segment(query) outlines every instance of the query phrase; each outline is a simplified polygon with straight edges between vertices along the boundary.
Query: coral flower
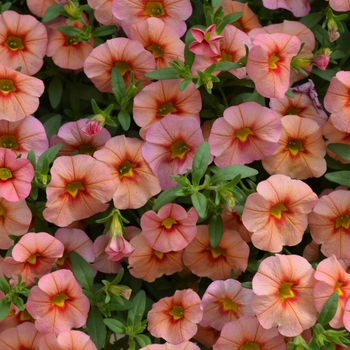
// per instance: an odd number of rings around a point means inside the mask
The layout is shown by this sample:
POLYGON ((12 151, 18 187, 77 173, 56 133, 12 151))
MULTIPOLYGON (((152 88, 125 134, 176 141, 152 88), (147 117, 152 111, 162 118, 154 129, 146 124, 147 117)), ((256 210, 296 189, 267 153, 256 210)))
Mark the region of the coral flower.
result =
POLYGON ((282 128, 281 124, 272 111, 267 108, 262 106, 255 102, 247 102, 236 106, 230 107, 224 111, 224 117, 216 120, 213 125, 211 131, 208 141, 211 149, 211 153, 216 157, 214 161, 217 166, 221 168, 225 167, 231 164, 243 164, 250 163, 255 160, 260 160, 270 156, 274 153, 277 148, 277 142, 280 136, 282 128))
POLYGON ((295 17, 303 17, 307 15, 310 11, 310 1, 312 0, 263 0, 263 5, 267 8, 272 10, 280 8, 282 8, 292 12, 295 17))
POLYGON ((61 0, 45 0, 41 1, 33 0, 27 0, 26 2, 29 9, 34 15, 39 17, 43 17, 48 8, 52 5, 56 3, 64 3, 69 1, 61 0))
POLYGON ((194 339, 208 348, 212 348, 212 347, 217 341, 220 335, 220 332, 215 329, 211 327, 204 327, 199 324, 197 326, 198 328, 197 333, 193 336, 193 340, 194 339))
POLYGON ((195 40, 189 46, 189 50, 194 53, 198 55, 204 55, 208 57, 215 57, 219 55, 218 47, 218 43, 223 39, 223 35, 216 35, 215 32, 216 25, 213 24, 204 31, 198 28, 192 28, 191 33, 195 40))
POLYGON ((322 196, 313 210, 308 216, 310 228, 310 232, 313 239, 317 244, 322 244, 321 251, 325 256, 330 257, 333 253, 338 259, 343 258, 350 258, 350 207, 350 192, 345 190, 336 190, 327 195, 322 196))
POLYGON ((189 0, 160 0, 158 1, 142 0, 135 2, 131 0, 113 0, 112 11, 117 19, 122 20, 123 29, 129 38, 130 36, 130 27, 134 24, 145 20, 151 17, 155 17, 160 19, 167 25, 175 30, 180 38, 186 31, 186 25, 184 21, 188 19, 192 12, 192 7, 189 0))
POLYGON ((27 116, 26 118, 17 122, 11 122, 4 120, 0 120, 0 148, 10 148, 17 157, 21 153, 23 158, 27 157, 29 151, 33 150, 37 159, 43 152, 47 150, 49 145, 44 127, 39 120, 31 116, 27 116))
POLYGON ((21 73, 0 64, 0 120, 7 120, 13 122, 21 120, 36 111, 39 105, 39 98, 44 91, 44 85, 41 80, 21 73))
POLYGON ((35 283, 34 277, 40 278, 51 271, 58 258, 62 257, 64 251, 64 247, 62 243, 47 233, 41 232, 39 233, 28 233, 24 235, 14 247, 12 251, 12 257, 6 257, 2 264, 2 268, 5 275, 11 278, 10 285, 16 285, 18 280, 18 275, 21 274, 23 280, 28 287, 35 283))
POLYGON ((223 205, 223 213, 222 217, 224 225, 226 228, 237 231, 245 242, 250 242, 251 240, 250 236, 250 232, 246 229, 242 222, 242 215, 241 215, 234 209, 233 208, 231 212, 225 207, 227 206, 223 205))
POLYGON ((203 314, 202 310, 200 308, 200 298, 192 289, 180 290, 182 291, 177 290, 173 296, 164 298, 153 304, 151 311, 150 310, 147 317, 148 323, 148 329, 151 334, 156 337, 160 337, 173 344, 179 344, 192 338, 197 333, 197 324, 201 321, 203 314))
POLYGON ((25 199, 29 195, 31 188, 31 181, 34 176, 34 170, 32 165, 27 159, 23 158, 16 159, 15 155, 11 150, 4 148, 0 148, 0 196, 11 202, 16 202, 25 199))
POLYGON ((185 45, 176 32, 171 27, 167 26, 164 22, 157 18, 148 18, 147 20, 134 24, 131 29, 130 39, 137 40, 142 44, 145 49, 152 53, 156 63, 156 68, 170 67, 168 61, 173 61, 179 59, 180 63, 184 63, 184 51, 185 45))
POLYGON ((276 328, 264 329, 260 324, 257 318, 253 316, 245 316, 234 322, 230 322, 225 325, 217 342, 213 347, 214 350, 286 350, 286 344, 283 336, 279 334, 276 328))
POLYGON ((142 155, 152 170, 157 176, 160 182, 161 188, 164 190, 175 185, 174 181, 170 179, 169 175, 173 175, 184 174, 188 169, 192 167, 193 158, 197 149, 204 140, 199 122, 193 118, 182 118, 172 115, 168 115, 151 126, 148 130, 146 136, 146 142, 142 149, 142 155))
POLYGON ((319 260, 319 246, 313 239, 305 248, 303 252, 303 257, 309 261, 310 262, 319 260))
POLYGON ((261 34, 256 36, 253 42, 253 46, 249 53, 246 69, 249 76, 254 82, 257 90, 263 97, 278 98, 283 98, 289 87, 290 71, 290 64, 293 57, 296 56, 300 48, 301 43, 298 37, 285 34, 278 34, 261 34))
POLYGON ((254 315, 250 305, 252 298, 254 294, 252 290, 243 288, 238 280, 228 279, 225 281, 216 281, 211 283, 203 295, 200 306, 203 311, 203 318, 200 324, 205 327, 210 326, 220 331, 222 330, 226 323, 237 320, 246 315, 254 315))
POLYGON ((325 143, 322 137, 322 129, 315 121, 307 118, 302 118, 295 115, 289 115, 281 118, 282 128, 282 132, 279 140, 277 149, 273 155, 268 158, 262 160, 263 168, 270 174, 274 173, 283 174, 298 179, 306 179, 312 177, 320 177, 325 173, 327 168, 325 159, 326 149, 325 143))
POLYGON ((189 85, 184 91, 180 91, 178 87, 180 81, 180 80, 162 81, 154 82, 147 86, 135 96, 133 110, 133 117, 137 125, 141 127, 140 136, 145 139, 147 130, 152 125, 168 114, 172 114, 181 118, 186 117, 192 117, 200 121, 199 117, 199 113, 202 107, 201 95, 192 82, 189 85))
POLYGON ((142 234, 147 244, 155 250, 165 253, 172 251, 179 251, 186 247, 193 239, 196 234, 196 224, 198 219, 198 215, 195 209, 191 208, 187 213, 184 208, 177 204, 167 204, 161 208, 157 214, 151 210, 146 212, 141 218, 141 222, 142 234))
POLYGON ((74 221, 83 219, 104 211, 108 208, 108 204, 103 204, 111 200, 114 190, 114 185, 112 176, 107 166, 86 155, 77 155, 73 157, 67 157, 63 156, 56 159, 51 169, 51 181, 46 189, 47 197, 46 209, 43 212, 44 219, 58 226, 65 227, 74 221))
POLYGON ((58 335, 59 333, 68 331, 72 328, 78 328, 83 326, 86 322, 88 313, 90 306, 88 298, 83 293, 81 288, 75 279, 72 272, 68 270, 59 270, 44 276, 39 280, 38 285, 32 288, 27 301, 26 307, 31 316, 35 319, 35 326, 39 332, 46 334, 51 333, 58 335))
POLYGON ((331 113, 330 118, 335 128, 343 132, 350 133, 350 102, 349 104, 350 96, 350 72, 340 71, 332 79, 328 89, 324 100, 324 104, 327 111, 331 113))
POLYGON ((330 0, 329 3, 330 6, 333 10, 341 12, 345 12, 350 11, 350 3, 349 1, 339 0, 330 0))
POLYGON ((293 337, 298 335, 304 330, 308 329, 314 325, 317 319, 313 298, 313 291, 315 283, 314 274, 314 270, 307 260, 297 255, 282 255, 276 254, 276 256, 269 257, 262 261, 257 272, 253 278, 253 290, 256 295, 253 297, 251 305, 262 327, 268 329, 274 327, 278 327, 278 331, 284 336, 293 337))
POLYGON ((101 133, 104 128, 100 124, 97 120, 91 120, 93 121, 88 121, 87 125, 81 128, 81 131, 87 136, 95 136, 101 133))
POLYGON ((151 197, 159 193, 161 189, 158 181, 147 164, 141 153, 141 148, 144 144, 141 140, 134 138, 130 138, 120 135, 109 140, 101 150, 95 152, 94 157, 98 160, 107 164, 114 180, 115 188, 113 198, 115 207, 119 209, 134 209, 142 207, 147 201, 151 197))
POLYGON ((315 205, 317 201, 317 196, 308 185, 301 181, 297 180, 293 180, 286 176, 282 175, 273 175, 268 179, 259 183, 257 187, 257 193, 252 194, 247 198, 242 217, 243 223, 248 230, 252 232, 251 238, 254 246, 259 249, 271 252, 277 252, 281 251, 284 245, 294 246, 298 244, 302 239, 305 230, 308 224, 307 215, 315 205))
POLYGON ((117 67, 123 77, 126 86, 129 85, 131 71, 134 71, 134 82, 142 79, 141 87, 149 84, 150 80, 145 77, 145 74, 156 69, 155 60, 154 55, 143 48, 142 44, 138 41, 125 38, 116 38, 108 40, 94 49, 84 63, 84 72, 91 80, 97 89, 103 92, 112 92, 111 75, 111 71, 114 66, 117 67))
POLYGON ((121 28, 121 21, 119 20, 113 15, 112 10, 112 6, 113 0, 87 0, 88 4, 94 11, 94 15, 96 19, 100 24, 105 25, 116 25, 121 28))
POLYGON ((183 255, 183 262, 190 270, 190 271, 198 276, 207 277, 213 280, 229 279, 232 268, 234 270, 236 278, 240 275, 242 271, 245 271, 247 267, 249 252, 249 247, 246 242, 244 242, 236 231, 225 228, 221 239, 218 246, 215 248, 211 248, 208 231, 208 226, 204 225, 197 226, 197 234, 193 240, 185 249, 183 255))
POLYGON ((14 202, 10 202, 3 198, 0 198, 0 249, 7 249, 13 245, 13 241, 9 237, 10 233, 12 235, 21 236, 27 232, 31 223, 32 218, 32 214, 30 210, 26 204, 25 200, 14 202))
POLYGON ((93 155, 96 150, 102 149, 105 144, 111 137, 110 133, 107 129, 103 128, 101 132, 93 137, 87 136, 81 129, 86 126, 88 119, 84 118, 77 121, 67 123, 61 126, 59 130, 57 135, 52 136, 50 143, 51 147, 57 144, 63 144, 58 154, 60 156, 72 156, 77 150, 79 154, 84 154, 93 155))
POLYGON ((39 346, 40 350, 97 350, 95 344, 93 343, 88 335, 80 331, 69 331, 67 332, 63 332, 58 335, 57 338, 52 334, 48 334, 43 336, 40 340, 39 346))
POLYGON ((21 71, 23 74, 32 75, 39 71, 43 64, 43 58, 46 53, 46 48, 48 39, 45 26, 30 15, 20 15, 14 11, 5 11, 0 16, 0 63, 10 68, 15 69, 19 67, 22 67, 21 71))
POLYGON ((129 262, 130 274, 136 278, 144 280, 151 283, 157 278, 161 277, 163 274, 167 275, 171 275, 182 270, 184 266, 182 260, 182 251, 163 253, 153 249, 154 248, 149 247, 141 234, 140 234, 131 239, 130 243, 135 247, 135 251, 129 258, 129 262))
POLYGON ((168 343, 162 344, 155 344, 149 345, 140 349, 141 350, 200 350, 200 348, 195 344, 188 341, 187 341, 176 345, 168 343))

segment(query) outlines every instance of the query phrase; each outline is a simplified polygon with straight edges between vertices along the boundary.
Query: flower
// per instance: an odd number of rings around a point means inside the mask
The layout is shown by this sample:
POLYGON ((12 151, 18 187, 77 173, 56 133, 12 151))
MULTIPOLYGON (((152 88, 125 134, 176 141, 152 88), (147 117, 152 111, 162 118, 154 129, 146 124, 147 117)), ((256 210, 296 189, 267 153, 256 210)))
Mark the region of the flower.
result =
POLYGON ((86 136, 94 136, 100 134, 103 129, 103 125, 102 127, 99 122, 95 120, 91 120, 93 121, 89 121, 86 126, 82 127, 81 130, 86 136))
POLYGON ((310 10, 310 1, 312 0, 263 0, 263 4, 266 8, 274 10, 275 9, 282 8, 292 12, 295 17, 303 17, 309 14, 310 10))
POLYGON ((96 19, 100 24, 105 25, 116 25, 121 28, 121 21, 119 20, 113 15, 112 10, 112 6, 113 0, 87 0, 88 4, 94 11, 94 15, 96 19))
POLYGON ((261 262, 252 282, 255 295, 252 299, 251 306, 259 321, 262 327, 266 329, 277 327, 280 334, 284 336, 293 337, 299 335, 302 331, 311 328, 316 322, 317 318, 313 298, 313 289, 315 285, 314 270, 307 260, 297 255, 284 255, 276 254, 276 256, 268 257, 261 262))
POLYGON ((198 28, 192 28, 191 33, 195 40, 188 46, 189 50, 197 55, 204 55, 208 57, 215 57, 219 55, 219 43, 223 37, 222 35, 216 35, 215 32, 216 25, 214 23, 204 31, 198 28))
POLYGON ((27 0, 26 2, 29 9, 35 16, 42 17, 50 6, 56 3, 60 3, 62 4, 67 2, 69 1, 63 0, 45 0, 41 1, 33 0, 27 0))
POLYGON ((160 299, 157 303, 154 303, 147 316, 148 324, 148 330, 154 337, 160 337, 173 344, 179 344, 192 338, 197 333, 197 324, 201 321, 203 314, 200 308, 200 298, 194 291, 190 289, 184 290, 177 290, 173 296, 160 299))
POLYGON ((211 348, 217 341, 220 335, 220 332, 211 327, 204 327, 199 324, 198 323, 197 327, 198 328, 197 333, 193 336, 193 340, 194 339, 208 348, 211 348))
POLYGON ((154 344, 148 345, 145 347, 143 347, 139 350, 200 350, 200 348, 195 344, 188 341, 187 341, 176 345, 168 343, 162 344, 154 344))
POLYGON ((239 233, 242 239, 246 242, 250 242, 251 240, 250 236, 250 232, 246 229, 242 222, 242 215, 241 215, 234 209, 233 208, 230 212, 224 204, 223 206, 223 213, 222 217, 224 225, 225 228, 229 229, 233 229, 239 233))
POLYGON ((350 5, 348 1, 338 0, 329 0, 329 4, 332 9, 336 11, 343 12, 345 12, 350 11, 350 5))
POLYGON ((56 335, 60 333, 69 331, 72 328, 78 328, 83 326, 86 322, 90 304, 88 298, 82 293, 82 289, 74 277, 72 272, 68 270, 59 270, 44 276, 39 280, 38 285, 32 288, 27 300, 26 307, 31 316, 35 319, 35 326, 38 331, 45 334, 52 333, 56 335))

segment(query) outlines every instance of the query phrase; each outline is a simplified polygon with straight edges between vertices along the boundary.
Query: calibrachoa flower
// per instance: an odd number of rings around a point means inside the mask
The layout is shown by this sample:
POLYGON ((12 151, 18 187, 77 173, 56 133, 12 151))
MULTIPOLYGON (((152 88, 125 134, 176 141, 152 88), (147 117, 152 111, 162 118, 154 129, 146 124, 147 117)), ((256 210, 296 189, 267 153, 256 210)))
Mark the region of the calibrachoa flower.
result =
POLYGON ((149 345, 140 349, 141 350, 200 350, 200 348, 195 344, 188 341, 187 341, 176 345, 168 343, 162 344, 155 344, 149 345))
POLYGON ((203 295, 200 306, 203 311, 203 318, 200 324, 205 327, 210 326, 220 331, 222 330, 226 323, 237 320, 246 315, 254 315, 250 305, 252 298, 254 294, 252 290, 243 288, 238 280, 228 279, 225 281, 216 281, 211 283, 203 295))
POLYGON ((325 143, 322 137, 322 129, 315 121, 307 118, 302 118, 295 115, 289 115, 281 118, 282 128, 282 132, 279 140, 277 149, 273 155, 267 158, 262 160, 263 168, 270 174, 274 173, 283 174, 298 179, 306 179, 312 177, 320 177, 326 172, 327 168, 326 160, 324 158, 326 151, 325 143))
POLYGON ((87 0, 88 4, 94 11, 94 15, 96 19, 100 24, 107 25, 117 25, 119 28, 121 25, 121 21, 119 20, 113 15, 112 10, 112 6, 113 0, 87 0))
POLYGON ((195 40, 188 46, 189 50, 197 55, 204 55, 208 57, 215 57, 219 55, 219 42, 223 39, 223 35, 216 35, 215 32, 216 26, 217 25, 213 24, 204 31, 198 28, 192 28, 191 33, 195 40))
POLYGON ((22 67, 21 71, 23 74, 32 75, 39 71, 43 64, 43 58, 46 53, 46 48, 48 39, 46 29, 44 25, 36 20, 33 16, 27 15, 20 15, 14 11, 5 11, 0 16, 0 62, 9 68, 15 69, 19 67, 22 67))
POLYGON ((145 49, 152 53, 156 63, 156 68, 169 67, 169 62, 179 59, 180 63, 184 63, 184 51, 185 45, 174 30, 158 18, 148 18, 147 20, 134 24, 131 28, 130 40, 131 39, 139 41, 145 49))
POLYGON ((134 71, 134 82, 141 79, 142 80, 141 87, 147 85, 150 81, 144 75, 149 72, 153 71, 156 67, 155 63, 155 59, 152 54, 143 48, 142 44, 138 41, 125 38, 114 38, 107 41, 94 49, 85 61, 84 66, 84 72, 93 83, 97 89, 103 92, 112 92, 111 75, 111 71, 114 66, 118 68, 127 87, 129 84, 131 71, 134 71))
POLYGON ((113 0, 112 11, 117 19, 122 20, 123 29, 128 36, 130 36, 130 28, 133 24, 144 21, 148 18, 153 17, 159 18, 161 20, 167 25, 173 28, 178 34, 180 38, 186 31, 186 25, 184 21, 188 19, 192 12, 192 7, 189 0, 160 0, 156 2, 148 0, 142 0, 136 3, 131 0, 113 0))
POLYGON ((199 113, 202 107, 201 95, 192 82, 189 85, 184 91, 180 91, 178 87, 180 80, 162 81, 163 80, 152 83, 147 86, 135 96, 133 108, 133 117, 137 125, 141 127, 140 136, 145 139, 147 130, 152 125, 168 114, 172 114, 181 118, 186 117, 192 117, 200 121, 199 117, 199 113))
POLYGON ((80 129, 86 136, 95 136, 101 133, 104 129, 97 120, 91 120, 93 121, 88 121, 88 123, 80 129))
POLYGON ((24 234, 28 231, 32 218, 32 214, 30 210, 26 204, 25 200, 14 202, 10 202, 5 199, 0 197, 0 249, 6 249, 10 248, 13 244, 13 240, 8 237, 9 234, 19 236, 24 234))
POLYGON ((34 277, 40 278, 51 271, 58 258, 62 257, 64 250, 63 244, 52 236, 43 232, 38 233, 28 233, 24 235, 14 247, 12 251, 12 257, 6 257, 2 264, 2 268, 5 275, 11 278, 10 285, 16 285, 18 280, 18 275, 21 274, 23 280, 28 287, 35 283, 34 277))
POLYGON ((119 209, 133 209, 142 207, 147 201, 151 197, 159 193, 161 189, 158 180, 149 167, 141 153, 141 149, 144 143, 140 140, 135 138, 130 138, 120 135, 109 140, 101 150, 95 152, 94 157, 98 160, 105 163, 109 168, 114 180, 115 190, 112 194, 115 207, 119 209))
POLYGON ((304 330, 308 329, 314 325, 317 319, 313 296, 313 290, 315 285, 314 270, 307 260, 297 255, 282 255, 276 254, 276 256, 266 258, 260 264, 257 272, 253 278, 253 290, 256 295, 252 299, 251 306, 259 321, 262 327, 266 329, 277 327, 279 332, 284 336, 293 337, 298 335, 304 330))
POLYGON ((294 246, 301 242, 305 230, 308 224, 307 215, 317 203, 317 196, 308 185, 301 181, 297 180, 293 180, 286 176, 282 175, 273 175, 268 179, 259 183, 257 187, 257 192, 248 196, 243 212, 242 218, 244 226, 252 233, 251 237, 253 245, 259 249, 271 252, 277 252, 281 251, 284 245, 294 246))
POLYGON ((286 350, 286 344, 283 336, 281 336, 276 328, 264 329, 261 325, 256 317, 252 316, 245 316, 234 322, 230 322, 225 325, 222 330, 219 339, 213 347, 214 350, 286 350))
POLYGON ((193 339, 194 339, 208 348, 211 348, 217 341, 220 335, 220 332, 215 329, 211 327, 204 327, 199 324, 197 326, 198 329, 197 332, 193 337, 193 339))
POLYGON ((114 186, 113 179, 108 167, 104 164, 86 155, 77 155, 73 157, 68 157, 62 156, 56 159, 51 169, 51 180, 46 189, 47 197, 46 209, 43 211, 43 215, 46 220, 53 223, 58 226, 65 227, 74 221, 83 219, 104 211, 108 208, 108 204, 103 204, 111 200, 114 190, 114 186))
POLYGON ((39 98, 44 91, 44 86, 43 81, 33 77, 28 76, 0 64, 0 120, 7 120, 13 122, 20 120, 35 112, 39 105, 39 98))
POLYGON ((44 276, 39 280, 38 285, 32 288, 27 301, 26 307, 31 316, 35 319, 35 326, 39 332, 46 334, 51 333, 57 335, 62 332, 66 332, 73 328, 78 328, 83 326, 86 322, 90 304, 88 299, 82 292, 81 288, 75 279, 72 272, 68 270, 59 270, 44 276))
POLYGON ((290 64, 293 57, 297 55, 301 45, 301 43, 298 37, 278 33, 276 34, 260 34, 256 36, 253 42, 253 46, 249 52, 246 69, 249 76, 254 82, 257 90, 263 97, 278 98, 283 98, 289 87, 290 71, 290 64))
POLYGON ((147 317, 148 323, 148 329, 151 334, 156 337, 160 337, 173 344, 179 344, 192 338, 197 333, 197 324, 201 321, 203 314, 202 310, 200 308, 200 298, 192 289, 180 290, 182 291, 177 290, 173 296, 164 298, 153 304, 151 311, 150 310, 147 317))
POLYGON ((0 196, 11 202, 17 202, 24 199, 29 195, 31 188, 31 181, 34 176, 34 170, 32 165, 27 159, 23 158, 16 159, 15 154, 10 150, 6 148, 0 148, 0 196))
POLYGON ((172 115, 168 115, 151 126, 148 130, 146 136, 146 142, 142 148, 142 154, 144 158, 149 165, 153 172, 158 177, 162 189, 164 190, 175 185, 174 181, 170 179, 169 175, 174 175, 183 174, 192 166, 193 158, 197 149, 204 140, 199 122, 193 118, 182 118, 172 115))
POLYGON ((35 16, 42 17, 50 6, 56 3, 60 3, 62 4, 68 2, 67 0, 45 0, 41 1, 33 0, 27 0, 26 2, 29 9, 35 16))
POLYGON ((172 251, 179 251, 186 247, 193 239, 196 234, 196 224, 198 219, 198 215, 195 209, 191 208, 187 213, 184 208, 177 204, 167 204, 159 210, 158 214, 151 210, 146 212, 141 218, 141 222, 142 234, 147 244, 155 250, 165 253, 172 251))
POLYGON ((303 17, 307 15, 310 11, 310 1, 312 0, 263 0, 263 4, 266 8, 274 10, 275 9, 281 8, 286 9, 292 12, 295 17, 303 17))
POLYGON ((336 11, 342 12, 346 12, 350 10, 350 5, 349 1, 339 0, 329 0, 329 4, 332 9, 336 11))
POLYGON ((223 221, 225 227, 229 229, 233 229, 239 233, 242 239, 246 242, 250 242, 251 240, 250 236, 250 232, 246 229, 242 222, 242 215, 240 215, 234 208, 230 213, 228 210, 226 206, 227 205, 223 205, 223 213, 222 217, 223 221))
POLYGON ((260 160, 270 156, 274 153, 277 148, 277 142, 280 136, 282 128, 281 124, 272 111, 255 102, 247 102, 236 106, 232 106, 225 110, 223 118, 218 118, 213 124, 208 141, 211 149, 211 153, 217 157, 213 160, 217 166, 222 168, 231 164, 243 164, 250 163, 255 160, 260 160))
POLYGON ((309 262, 318 260, 319 258, 319 246, 313 239, 305 248, 303 252, 303 257, 309 261, 309 262))
POLYGON ((193 240, 185 249, 183 255, 183 263, 189 268, 191 272, 201 277, 207 277, 213 280, 229 279, 232 268, 233 269, 237 278, 240 275, 242 271, 245 271, 247 267, 249 252, 249 247, 246 242, 244 242, 236 231, 225 228, 221 240, 216 248, 211 248, 208 231, 208 226, 204 225, 199 225, 197 228, 197 234, 193 240))

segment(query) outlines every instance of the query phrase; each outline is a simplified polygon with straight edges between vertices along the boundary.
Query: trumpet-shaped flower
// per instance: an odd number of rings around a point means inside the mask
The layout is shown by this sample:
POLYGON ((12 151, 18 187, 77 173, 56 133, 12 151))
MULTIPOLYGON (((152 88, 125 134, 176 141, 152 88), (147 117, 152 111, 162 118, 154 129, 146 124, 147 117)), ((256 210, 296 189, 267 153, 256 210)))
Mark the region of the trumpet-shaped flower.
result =
POLYGON ((195 344, 188 341, 177 344, 176 345, 168 343, 162 344, 152 344, 142 348, 139 350, 200 350, 200 348, 195 344))
POLYGON ((307 260, 297 255, 282 255, 276 254, 276 256, 266 258, 259 266, 258 270, 254 277, 252 282, 255 295, 252 300, 251 306, 259 321, 262 327, 266 329, 277 327, 279 332, 284 336, 293 337, 298 335, 304 330, 308 329, 314 325, 317 319, 313 296, 313 290, 315 285, 314 270, 307 260))
POLYGON ((227 209, 225 205, 223 205, 223 213, 222 217, 224 225, 227 229, 232 229, 238 232, 243 240, 246 242, 250 242, 251 240, 250 236, 250 232, 246 229, 242 222, 242 215, 241 215, 234 209, 231 210, 231 212, 227 209))
POLYGON ((329 3, 330 6, 333 10, 341 12, 345 12, 350 11, 350 5, 349 1, 337 0, 330 0, 329 3))
POLYGON ((310 1, 312 0, 263 0, 263 5, 267 8, 272 10, 280 8, 282 8, 292 12, 295 17, 303 17, 307 15, 310 11, 310 1))
POLYGON ((188 47, 190 51, 197 55, 204 55, 208 57, 214 57, 219 56, 219 42, 223 39, 223 35, 216 35, 215 32, 216 25, 214 23, 204 31, 198 28, 192 28, 191 33, 195 40, 188 47))
POLYGON ((210 327, 204 327, 199 324, 197 326, 198 329, 197 332, 193 337, 193 339, 194 339, 208 348, 211 348, 217 341, 220 335, 220 332, 213 328, 209 326, 210 327))
POLYGON ((121 21, 116 18, 113 14, 112 12, 112 8, 113 0, 87 0, 88 4, 94 11, 94 15, 96 19, 100 24, 105 25, 116 25, 121 28, 121 21))
POLYGON ((34 15, 39 17, 43 17, 48 8, 52 5, 56 3, 60 3, 62 4, 68 2, 67 0, 45 0, 41 1, 33 0, 27 0, 26 2, 29 9, 34 15))

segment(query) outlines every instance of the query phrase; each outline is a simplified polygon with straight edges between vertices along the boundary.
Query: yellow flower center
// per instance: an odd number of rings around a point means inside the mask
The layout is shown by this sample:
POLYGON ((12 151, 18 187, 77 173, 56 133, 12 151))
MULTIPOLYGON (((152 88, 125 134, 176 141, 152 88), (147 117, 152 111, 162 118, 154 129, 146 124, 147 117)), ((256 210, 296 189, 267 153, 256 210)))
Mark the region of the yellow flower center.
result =
POLYGON ((178 158, 182 160, 187 152, 191 149, 190 148, 184 141, 179 141, 177 142, 171 146, 171 159, 178 158))
POLYGON ((221 256, 224 256, 225 258, 225 251, 222 249, 218 247, 214 248, 210 247, 206 249, 209 250, 210 250, 213 258, 216 259, 221 256))
POLYGON ((293 286, 293 283, 291 282, 283 282, 280 288, 279 287, 278 295, 282 302, 283 302, 287 299, 293 298, 294 296, 294 294, 291 287, 293 286))
POLYGON ((280 60, 279 57, 277 57, 274 53, 270 56, 269 61, 269 65, 270 69, 277 69, 278 67, 276 63, 277 62, 280 60))
POLYGON ((8 93, 16 91, 16 89, 14 85, 13 84, 12 80, 6 79, 1 79, 0 82, 0 91, 5 95, 9 94, 8 93))
POLYGON ((64 307, 65 303, 65 301, 69 299, 69 298, 66 294, 62 293, 61 293, 52 298, 52 306, 56 306, 56 305, 60 307, 64 307))
POLYGON ((127 177, 132 177, 133 175, 133 171, 132 169, 136 167, 136 164, 133 164, 128 161, 123 162, 118 168, 118 170, 120 178, 127 177))
POLYGON ((209 42, 211 33, 210 31, 204 35, 204 40, 208 42, 209 42))
POLYGON ((162 117, 166 115, 172 114, 172 112, 177 112, 177 110, 170 101, 169 103, 164 104, 159 106, 158 111, 158 117, 162 117))
POLYGON ((79 146, 79 151, 78 149, 79 154, 81 154, 92 155, 96 150, 92 145, 88 144, 84 144, 84 145, 79 146))
POLYGON ((158 45, 154 43, 152 43, 148 48, 147 46, 147 50, 151 52, 152 52, 154 58, 164 57, 163 56, 163 49, 158 45))
POLYGON ((169 315, 173 316, 173 318, 175 321, 183 318, 184 316, 183 308, 179 306, 174 306, 172 310, 169 313, 169 315))
POLYGON ((297 140, 291 140, 286 147, 286 150, 289 150, 290 152, 293 156, 297 156, 299 152, 305 151, 304 150, 304 149, 301 141, 297 140))
POLYGON ((271 208, 270 213, 270 215, 274 216, 277 220, 281 219, 282 215, 282 211, 287 211, 288 209, 281 203, 278 204, 271 208))
POLYGON ((6 46, 13 51, 17 51, 19 48, 20 50, 24 49, 21 38, 14 37, 10 36, 5 43, 5 47, 6 46))
POLYGON ((240 348, 240 350, 260 350, 260 345, 258 343, 252 342, 245 342, 240 348))
POLYGON ((5 217, 5 210, 2 204, 0 202, 0 220, 4 215, 5 217))
POLYGON ((161 2, 157 2, 149 1, 146 6, 146 8, 144 12, 142 13, 145 15, 147 15, 151 17, 157 17, 164 16, 165 14, 165 12, 163 6, 161 2))
POLYGON ((160 252, 156 250, 154 250, 153 252, 153 256, 154 255, 159 259, 161 260, 163 257, 164 253, 160 252))
POLYGON ((337 282, 335 288, 335 290, 334 291, 338 293, 339 296, 342 296, 343 294, 342 289, 341 291, 341 286, 344 284, 340 282, 337 282))
POLYGON ((0 168, 0 180, 5 181, 11 178, 12 178, 12 171, 11 173, 10 169, 6 168, 0 168))
POLYGON ((20 312, 20 319, 22 322, 29 321, 33 321, 33 319, 31 315, 30 315, 26 309, 24 309, 24 310, 20 312))
POLYGON ((66 36, 66 44, 69 45, 77 45, 80 41, 80 39, 78 37, 66 36))
POLYGON ((123 77, 127 72, 132 70, 130 65, 125 62, 117 62, 115 63, 115 67, 117 67, 120 72, 120 73, 123 77))
POLYGON ((74 198, 78 194, 79 190, 84 191, 85 191, 85 189, 81 183, 80 181, 76 181, 78 182, 73 182, 67 185, 65 191, 66 192, 67 192, 74 198))
POLYGON ((167 229, 171 229, 173 224, 177 224, 176 220, 175 220, 171 218, 166 218, 168 219, 163 220, 161 225, 165 227, 167 229))
POLYGON ((232 56, 224 51, 223 49, 221 52, 221 58, 220 56, 217 60, 217 62, 225 61, 232 62, 233 60, 232 56))
POLYGON ((28 258, 27 261, 29 263, 33 265, 36 264, 37 258, 37 257, 41 255, 39 254, 34 254, 28 258))
POLYGON ((284 114, 285 115, 298 115, 302 110, 303 109, 293 108, 295 107, 291 107, 289 108, 288 108, 284 114))
POLYGON ((350 225, 350 216, 347 214, 346 214, 339 217, 336 220, 336 228, 343 227, 346 229, 348 229, 350 225))
POLYGON ((62 257, 57 259, 56 264, 60 266, 62 266, 64 264, 65 260, 65 256, 62 257))
POLYGON ((2 148, 15 149, 15 150, 19 148, 19 147, 16 141, 15 137, 14 137, 10 135, 4 135, 0 137, 0 147, 2 148))
POLYGON ((243 128, 234 133, 234 138, 238 138, 241 142, 246 142, 247 139, 249 135, 254 135, 254 133, 249 129, 251 128, 243 128))
POLYGON ((224 312, 225 311, 234 311, 234 313, 237 313, 238 307, 236 303, 232 300, 228 298, 223 298, 219 300, 222 304, 224 312))

